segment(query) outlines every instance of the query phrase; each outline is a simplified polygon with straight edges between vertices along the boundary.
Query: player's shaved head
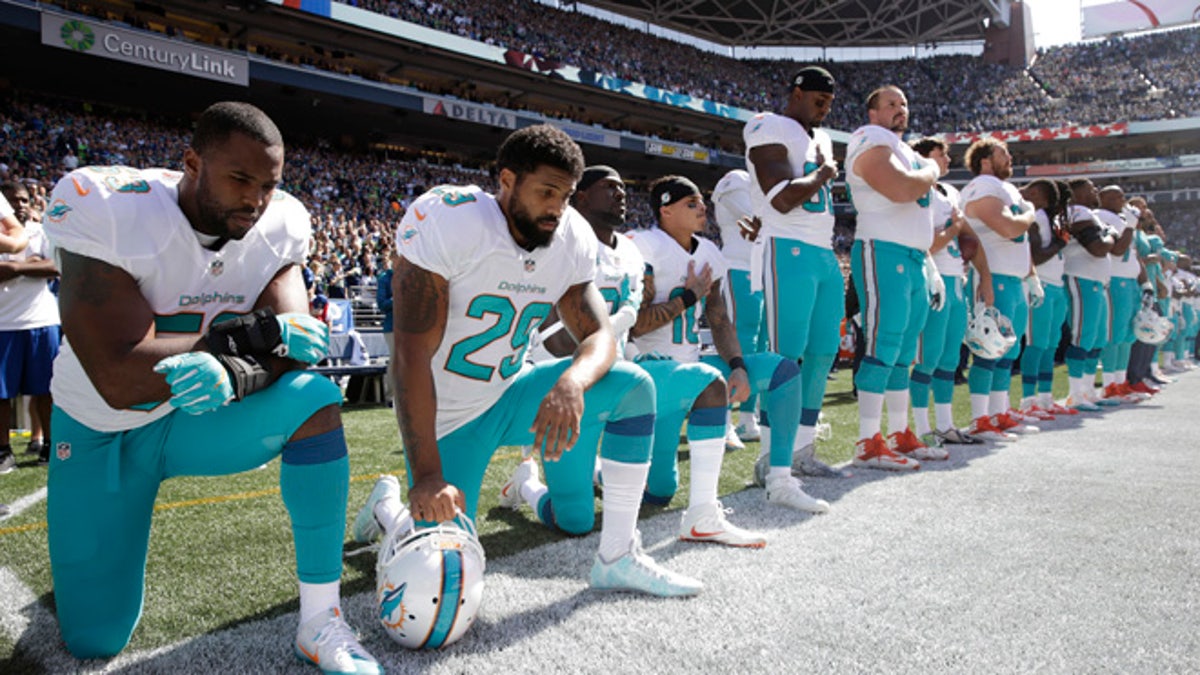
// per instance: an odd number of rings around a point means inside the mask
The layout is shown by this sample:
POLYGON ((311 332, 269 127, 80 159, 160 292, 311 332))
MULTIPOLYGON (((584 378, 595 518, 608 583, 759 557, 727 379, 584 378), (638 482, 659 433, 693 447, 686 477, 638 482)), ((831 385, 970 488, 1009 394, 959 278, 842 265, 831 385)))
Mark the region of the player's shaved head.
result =
POLYGON ((1109 185, 1099 189, 1099 198, 1101 206, 1110 211, 1116 212, 1121 210, 1124 206, 1126 202, 1124 193, 1122 188, 1116 185, 1109 185))
POLYGON ((198 121, 192 138, 191 147, 199 154, 204 155, 207 150, 224 143, 234 131, 243 134, 260 142, 269 147, 283 146, 282 135, 275 123, 260 109, 250 104, 242 102, 227 101, 214 104, 204 111, 198 121))

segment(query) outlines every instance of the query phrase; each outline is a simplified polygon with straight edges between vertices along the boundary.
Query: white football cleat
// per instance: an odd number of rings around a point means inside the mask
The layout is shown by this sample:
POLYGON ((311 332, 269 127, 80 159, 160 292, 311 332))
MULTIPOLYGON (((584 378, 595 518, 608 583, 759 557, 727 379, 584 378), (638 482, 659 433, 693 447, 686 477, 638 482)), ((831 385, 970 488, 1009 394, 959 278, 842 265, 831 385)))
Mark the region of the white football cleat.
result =
POLYGON ((765 547, 767 542, 764 536, 738 527, 728 522, 726 516, 733 510, 724 508, 720 501, 691 507, 682 514, 679 536, 682 541, 703 542, 711 542, 736 547, 759 548, 765 547))
POLYGON ((634 591, 662 597, 683 597, 697 595, 703 588, 703 584, 699 581, 671 571, 661 566, 642 551, 640 533, 636 532, 630 547, 625 554, 610 562, 605 562, 597 552, 590 574, 590 586, 598 590, 625 591, 634 591))
POLYGON ((318 667, 325 674, 381 675, 383 670, 375 659, 359 644, 356 634, 344 620, 339 609, 331 608, 309 620, 298 628, 295 644, 295 653, 300 660, 318 667))
MULTIPOLYGON (((359 543, 369 543, 380 537, 384 530, 383 526, 379 523, 375 514, 375 505, 382 501, 394 499, 400 504, 400 488, 398 480, 395 476, 388 474, 380 477, 376 482, 365 504, 361 507, 356 516, 352 528, 352 538, 359 543)), ((407 509, 401 505, 402 512, 407 509)))
POLYGON ((744 412, 739 414, 739 423, 735 430, 739 439, 744 442, 756 442, 761 440, 761 429, 757 422, 756 415, 752 412, 744 412))
POLYGON ((521 461, 514 471, 509 481, 502 486, 499 497, 499 506, 518 511, 524 502, 521 495, 521 487, 528 483, 540 484, 536 460, 530 458, 521 461))
POLYGON ((766 499, 768 503, 776 504, 815 514, 823 514, 829 512, 830 506, 827 501, 815 498, 804 492, 800 480, 793 476, 768 476, 766 478, 766 499))
POLYGON ((810 443, 793 451, 792 460, 792 471, 794 475, 799 475, 822 478, 844 478, 850 476, 847 472, 833 467, 818 459, 815 454, 815 443, 810 443))
POLYGON ((745 445, 740 438, 736 430, 732 424, 727 423, 725 437, 725 451, 728 452, 736 451, 745 449, 745 445))

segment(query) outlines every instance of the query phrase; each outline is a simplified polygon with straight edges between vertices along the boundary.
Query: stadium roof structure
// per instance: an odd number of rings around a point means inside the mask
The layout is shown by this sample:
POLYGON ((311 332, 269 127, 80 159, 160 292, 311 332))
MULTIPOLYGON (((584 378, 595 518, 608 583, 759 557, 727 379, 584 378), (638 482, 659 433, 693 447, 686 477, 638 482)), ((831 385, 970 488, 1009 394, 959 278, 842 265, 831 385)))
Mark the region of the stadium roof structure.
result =
POLYGON ((723 45, 737 47, 781 46, 794 47, 843 47, 912 45, 983 40, 987 23, 1007 15, 1008 0, 587 0, 586 4, 723 45))

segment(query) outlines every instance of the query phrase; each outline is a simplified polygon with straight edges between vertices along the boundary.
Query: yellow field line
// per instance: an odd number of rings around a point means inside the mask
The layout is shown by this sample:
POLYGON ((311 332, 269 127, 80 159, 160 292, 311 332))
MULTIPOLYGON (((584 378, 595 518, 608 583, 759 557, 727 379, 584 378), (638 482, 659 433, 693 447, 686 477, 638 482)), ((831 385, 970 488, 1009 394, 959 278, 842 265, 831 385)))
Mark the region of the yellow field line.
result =
MULTIPOLYGON (((219 495, 202 498, 156 504, 154 508, 155 512, 187 507, 199 506, 252 499, 279 494, 281 488, 276 487, 267 489, 226 495, 219 495)), ((46 529, 48 524, 44 521, 24 525, 0 528, 0 536, 46 529)), ((386 474, 380 473, 373 473, 350 477, 350 483, 373 481, 386 474)), ((493 459, 505 460, 520 457, 519 451, 493 455, 493 459)), ((404 476, 404 470, 390 473, 399 477, 404 476)))

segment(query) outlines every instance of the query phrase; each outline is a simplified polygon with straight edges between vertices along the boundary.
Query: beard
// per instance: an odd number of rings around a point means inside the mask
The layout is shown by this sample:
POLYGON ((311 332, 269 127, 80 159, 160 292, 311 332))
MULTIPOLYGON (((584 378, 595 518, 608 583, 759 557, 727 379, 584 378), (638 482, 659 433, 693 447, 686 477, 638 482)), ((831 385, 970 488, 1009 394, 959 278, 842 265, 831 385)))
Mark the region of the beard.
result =
POLYGON ((253 209, 227 209, 211 195, 201 180, 197 187, 196 194, 197 210, 200 222, 198 229, 204 233, 228 239, 240 240, 246 236, 251 228, 243 228, 234 224, 233 217, 238 215, 250 217, 252 222, 256 222, 260 214, 253 209))
POLYGON ((508 211, 511 216, 515 230, 523 237, 530 248, 544 247, 550 242, 554 234, 554 230, 544 230, 538 227, 539 222, 554 222, 557 227, 558 220, 550 217, 535 218, 520 204, 515 193, 509 198, 508 211))
POLYGON ((1001 180, 1006 180, 1011 177, 1013 173, 1011 165, 998 168, 995 172, 995 176, 1001 180))

